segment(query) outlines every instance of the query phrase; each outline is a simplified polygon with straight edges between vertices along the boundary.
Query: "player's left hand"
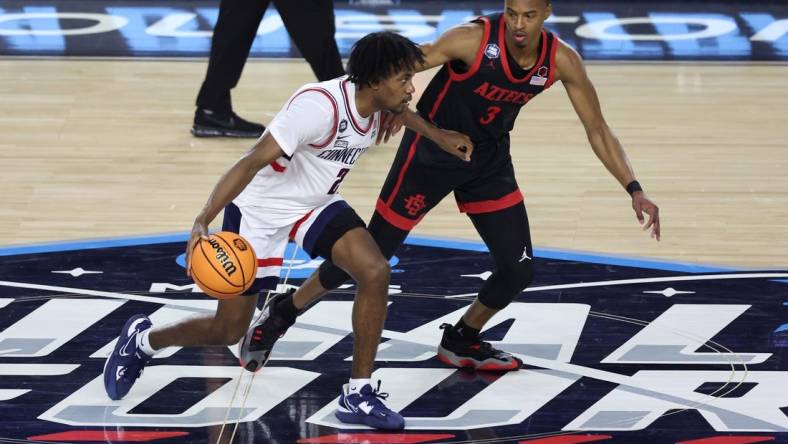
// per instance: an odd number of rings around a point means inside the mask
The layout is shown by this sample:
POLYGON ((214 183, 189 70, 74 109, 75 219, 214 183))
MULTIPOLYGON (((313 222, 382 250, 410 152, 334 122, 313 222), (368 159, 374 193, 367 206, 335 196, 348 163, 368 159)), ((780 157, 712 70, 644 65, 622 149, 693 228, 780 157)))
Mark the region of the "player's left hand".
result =
POLYGON ((390 137, 399 132, 403 126, 402 114, 395 114, 387 111, 383 111, 381 117, 381 121, 380 130, 377 135, 376 142, 375 142, 378 146, 381 142, 386 143, 390 137))
POLYGON ((185 261, 186 259, 186 272, 187 276, 191 277, 191 255, 194 248, 201 240, 208 240, 208 224, 203 222, 198 219, 194 223, 189 239, 187 243, 185 261))
POLYGON ((651 229, 651 237, 659 241, 661 237, 660 228, 659 210, 658 206, 651 201, 642 191, 635 191, 632 196, 632 206, 638 220, 643 227, 644 231, 651 229), (643 213, 646 213, 649 217, 648 222, 644 223, 644 218, 643 213))
POLYGON ((473 143, 469 137, 456 131, 444 129, 440 129, 440 137, 435 142, 445 151, 467 162, 471 161, 471 155, 473 151, 474 147, 473 143))

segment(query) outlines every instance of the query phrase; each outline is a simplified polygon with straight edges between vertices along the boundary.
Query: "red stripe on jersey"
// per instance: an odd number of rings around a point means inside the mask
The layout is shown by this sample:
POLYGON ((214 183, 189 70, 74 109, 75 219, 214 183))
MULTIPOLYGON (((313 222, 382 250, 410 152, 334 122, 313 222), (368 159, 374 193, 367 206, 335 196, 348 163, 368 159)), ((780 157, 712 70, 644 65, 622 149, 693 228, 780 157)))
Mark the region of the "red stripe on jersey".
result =
POLYGON ((528 81, 533 74, 543 65, 545 59, 547 46, 548 46, 548 38, 547 34, 543 29, 541 32, 542 47, 540 56, 538 60, 534 65, 531 70, 526 76, 520 79, 515 78, 510 69, 505 43, 505 26, 504 17, 502 14, 499 25, 499 35, 498 39, 501 50, 502 67, 507 78, 514 83, 522 83, 528 81))
POLYGON ((264 258, 262 259, 258 258, 257 263, 258 267, 278 266, 282 266, 283 264, 283 258, 264 258))
POLYGON ((410 231, 420 222, 424 215, 415 220, 406 218, 398 214, 384 203, 382 200, 378 199, 376 206, 376 212, 380 214, 384 219, 392 225, 404 231, 410 231))
MULTIPOLYGON (((409 151, 405 162, 401 169, 396 183, 391 194, 384 205, 390 206, 397 194, 404 178, 404 176, 415 154, 417 144, 422 134, 417 133, 409 148, 409 151)), ((429 118, 433 119, 452 82, 451 75, 437 97, 432 109, 429 114, 429 118)))
POLYGON ((437 98, 429 114, 429 118, 432 119, 434 118, 441 103, 447 93, 450 86, 452 82, 451 75, 444 85, 437 98))
POLYGON ((553 84, 555 79, 556 63, 555 61, 557 49, 559 45, 558 37, 552 36, 552 44, 550 57, 549 61, 550 65, 550 70, 547 81, 545 85, 545 89, 549 88, 553 84))
POLYGON ((275 171, 281 173, 285 171, 286 169, 287 168, 281 165, 276 161, 273 161, 270 165, 275 171))
MULTIPOLYGON (((477 18, 483 20, 484 33, 473 64, 467 72, 463 73, 458 73, 453 70, 449 61, 447 64, 452 81, 453 80, 458 82, 466 80, 475 74, 478 70, 481 64, 486 46, 489 39, 491 29, 491 25, 488 17, 481 17, 477 18)), ((501 51, 505 51, 505 47, 501 47, 501 51)))
POLYGON ((473 202, 456 202, 461 213, 475 214, 487 213, 496 211, 511 207, 523 201, 523 196, 519 189, 517 189, 511 193, 498 199, 473 202))
POLYGON ((296 234, 301 225, 305 220, 309 218, 313 211, 310 211, 306 214, 295 223, 289 234, 289 239, 294 240, 296 234))
POLYGON ((343 96, 348 114, 355 129, 362 135, 366 135, 371 128, 374 122, 374 113, 372 118, 368 119, 368 124, 366 129, 361 128, 360 124, 355 120, 354 113, 352 112, 353 108, 349 102, 349 97, 346 86, 349 81, 350 80, 346 79, 341 82, 341 87, 344 93, 343 96))
POLYGON ((330 101, 332 105, 334 114, 333 121, 332 134, 321 144, 311 144, 309 145, 315 148, 322 148, 328 145, 335 137, 338 125, 338 106, 333 96, 326 90, 322 88, 314 87, 305 89, 297 93, 288 103, 287 107, 289 108, 290 104, 299 96, 304 93, 311 91, 319 92, 326 96, 330 101))
POLYGON ((409 148, 408 154, 404 164, 401 169, 399 173, 397 181, 389 197, 386 202, 386 206, 390 206, 396 196, 404 178, 404 176, 415 154, 416 148, 418 142, 422 135, 417 133, 414 139, 409 148))

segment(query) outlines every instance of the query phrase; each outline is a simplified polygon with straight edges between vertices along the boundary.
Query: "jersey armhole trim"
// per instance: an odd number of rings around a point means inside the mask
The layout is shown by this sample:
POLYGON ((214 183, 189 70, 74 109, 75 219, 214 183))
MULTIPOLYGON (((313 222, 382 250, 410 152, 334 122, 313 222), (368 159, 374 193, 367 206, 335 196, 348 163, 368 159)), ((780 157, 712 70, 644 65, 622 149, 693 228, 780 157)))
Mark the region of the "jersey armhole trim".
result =
POLYGON ((557 70, 556 59, 556 55, 557 49, 559 45, 559 40, 554 35, 550 35, 551 43, 550 59, 549 60, 550 66, 550 70, 547 83, 546 82, 545 89, 547 89, 552 86, 555 80, 555 71, 557 70))
POLYGON ((489 18, 482 16, 477 19, 482 20, 484 27, 484 33, 481 41, 473 64, 468 71, 462 73, 458 73, 451 67, 451 61, 445 63, 448 67, 451 79, 456 82, 460 82, 468 79, 477 72, 481 64, 483 57, 485 48, 487 45, 490 37, 491 25, 489 18))

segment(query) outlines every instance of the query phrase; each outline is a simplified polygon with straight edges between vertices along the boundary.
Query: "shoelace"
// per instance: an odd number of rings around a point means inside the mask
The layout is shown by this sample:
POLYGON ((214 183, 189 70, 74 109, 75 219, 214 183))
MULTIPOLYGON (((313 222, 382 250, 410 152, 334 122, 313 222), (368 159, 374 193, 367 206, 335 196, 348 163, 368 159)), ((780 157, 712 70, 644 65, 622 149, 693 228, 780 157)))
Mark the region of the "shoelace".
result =
POLYGON ((139 358, 129 365, 125 366, 121 371, 121 377, 125 379, 131 380, 135 380, 140 377, 148 360, 139 355, 139 353, 135 353, 135 357, 139 358))
MULTIPOLYGON (((475 348, 489 353, 494 356, 499 357, 506 357, 510 355, 510 354, 501 350, 494 348, 490 342, 479 340, 471 344, 471 348, 475 348)), ((439 329, 443 330, 454 327, 453 325, 448 323, 444 323, 439 326, 439 329)))
POLYGON ((371 394, 371 398, 368 402, 377 406, 385 408, 381 400, 385 400, 389 397, 389 393, 384 392, 380 392, 381 380, 378 380, 377 387, 373 390, 371 394))

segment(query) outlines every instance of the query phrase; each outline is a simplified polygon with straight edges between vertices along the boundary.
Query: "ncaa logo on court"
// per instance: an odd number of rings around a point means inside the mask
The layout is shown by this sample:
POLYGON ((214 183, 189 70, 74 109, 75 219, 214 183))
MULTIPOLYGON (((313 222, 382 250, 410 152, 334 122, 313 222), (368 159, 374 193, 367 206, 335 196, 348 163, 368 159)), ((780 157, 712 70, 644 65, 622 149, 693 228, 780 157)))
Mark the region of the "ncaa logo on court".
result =
POLYGON ((490 59, 496 59, 499 57, 500 53, 500 49, 498 45, 494 44, 490 43, 492 44, 487 44, 484 51, 486 57, 490 59))
MULTIPOLYGON (((751 437, 778 441, 788 439, 788 367, 788 271, 736 272, 707 267, 605 257, 535 249, 536 282, 488 323, 483 336, 497 347, 518 354, 527 365, 523 370, 502 374, 470 373, 441 365, 434 356, 442 322, 456 322, 495 268, 488 254, 476 243, 411 238, 399 251, 392 275, 389 311, 373 377, 382 380, 382 390, 391 394, 386 403, 406 416, 408 442, 467 442, 478 438, 480 431, 502 443, 554 438, 566 443, 613 440, 617 442, 752 442, 751 437)), ((217 301, 197 293, 179 263, 186 237, 112 242, 88 247, 0 251, 0 335, 0 436, 15 440, 78 442, 101 436, 104 441, 121 441, 131 427, 138 439, 174 442, 215 442, 222 423, 239 424, 237 442, 385 442, 375 432, 340 424, 333 416, 340 385, 348 378, 352 345, 353 283, 333 292, 304 312, 276 346, 271 361, 253 380, 237 366, 236 348, 169 348, 158 354, 127 397, 118 402, 107 399, 101 379, 104 360, 113 348, 119 326, 132 314, 145 313, 158 325, 199 314, 212 314, 217 301)), ((320 263, 289 247, 284 259, 293 265, 287 284, 299 285, 320 263)))

